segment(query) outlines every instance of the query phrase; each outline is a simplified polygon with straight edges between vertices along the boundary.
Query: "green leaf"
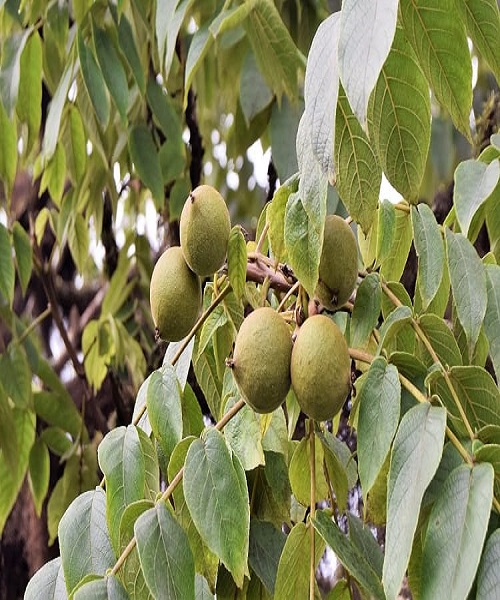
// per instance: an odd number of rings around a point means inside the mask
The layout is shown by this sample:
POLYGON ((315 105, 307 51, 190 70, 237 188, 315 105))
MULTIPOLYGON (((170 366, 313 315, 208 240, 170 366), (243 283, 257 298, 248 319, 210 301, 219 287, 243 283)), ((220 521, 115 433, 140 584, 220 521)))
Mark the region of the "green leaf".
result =
POLYGON ((100 467, 104 474, 106 481, 106 516, 112 544, 115 551, 118 555, 119 549, 119 524, 125 508, 130 504, 144 498, 146 477, 145 472, 145 461, 139 436, 139 429, 132 425, 127 427, 119 427, 109 432, 104 438, 98 448, 98 458, 100 467))
MULTIPOLYGON (((311 535, 310 528, 304 523, 300 522, 295 524, 288 535, 282 552, 277 571, 274 596, 275 600, 287 600, 292 597, 299 598, 307 598, 309 593, 309 568, 311 552, 311 535)), ((324 545, 320 539, 316 538, 314 551, 315 557, 315 565, 317 565, 324 550, 324 545)))
MULTIPOLYGON (((446 368, 462 364, 462 357, 457 343, 449 327, 444 320, 433 314, 425 314, 420 317, 418 322, 442 364, 446 368)), ((431 367, 434 362, 427 350, 423 350, 427 365, 431 367)))
POLYGON ((183 428, 181 401, 181 392, 174 368, 169 365, 165 365, 159 370, 154 371, 150 378, 146 393, 146 400, 149 418, 153 432, 167 460, 168 460, 176 444, 181 440, 183 428))
POLYGON ((92 50, 84 40, 80 28, 78 31, 78 52, 83 80, 89 96, 96 115, 101 126, 105 129, 109 121, 110 111, 110 103, 103 76, 92 50))
POLYGON ((186 502, 196 526, 203 540, 212 551, 216 553, 231 573, 237 585, 242 586, 244 576, 248 571, 247 562, 249 538, 249 497, 244 472, 238 460, 232 457, 221 434, 212 428, 207 430, 202 438, 194 441, 188 450, 184 470, 183 486, 186 502))
POLYGON ((4 194, 6 192, 10 203, 10 192, 15 180, 17 164, 17 130, 15 118, 10 119, 7 114, 0 101, 0 129, 3 133, 0 137, 0 175, 4 182, 5 189, 4 194))
POLYGON ((228 321, 227 316, 222 306, 218 305, 211 313, 206 320, 200 332, 199 341, 197 348, 197 354, 198 356, 203 353, 209 344, 212 344, 216 331, 225 325, 228 321))
POLYGON ((10 470, 14 472, 17 468, 18 458, 18 443, 14 418, 14 414, 4 389, 0 382, 0 449, 3 454, 3 459, 10 470))
POLYGON ((296 136, 300 119, 303 109, 302 103, 291 103, 285 96, 280 106, 277 102, 273 104, 269 126, 269 133, 271 142, 273 161, 280 180, 286 183, 289 178, 292 179, 293 175, 298 172, 298 164, 296 154, 295 144, 296 136))
POLYGON ((212 47, 214 42, 214 38, 211 34, 208 23, 200 27, 193 35, 187 54, 185 67, 184 84, 184 96, 183 103, 184 109, 187 105, 187 97, 195 75, 202 64, 204 59, 208 52, 212 47))
MULTIPOLYGON (((174 366, 175 372, 181 388, 183 390, 186 384, 188 378, 194 346, 194 339, 192 339, 180 355, 174 366)), ((180 342, 170 342, 164 356, 163 365, 167 364, 171 365, 174 358, 177 354, 183 342, 179 341, 180 342)))
POLYGON ((149 79, 147 86, 146 95, 149 106, 150 106, 154 116, 163 132, 178 154, 182 153, 182 149, 184 144, 182 140, 182 127, 179 114, 173 101, 163 88, 153 79, 149 79))
POLYGON ((494 0, 461 0, 456 4, 459 11, 474 45, 478 49, 480 53, 487 61, 497 80, 500 80, 500 58, 498 52, 498 39, 500 39, 500 17, 498 3, 494 0))
POLYGON ((382 578, 383 560, 383 553, 379 545, 368 524, 365 523, 360 519, 350 512, 347 514, 349 530, 349 538, 353 543, 362 553, 366 558, 378 577, 382 578))
POLYGON ((121 584, 114 576, 108 576, 96 579, 95 576, 90 575, 84 581, 83 585, 79 585, 73 596, 74 600, 128 600, 129 597, 121 584))
MULTIPOLYGON (((304 506, 310 506, 311 471, 310 464, 311 451, 310 444, 310 439, 306 436, 300 440, 299 444, 296 446, 289 465, 289 478, 292 491, 296 499, 304 506)), ((317 502, 328 497, 328 488, 323 469, 323 462, 324 454, 322 444, 315 444, 315 454, 316 496, 317 502)))
MULTIPOLYGON (((165 2, 161 2, 157 9, 157 20, 159 11, 165 11, 168 15, 172 7, 172 14, 168 17, 166 35, 166 53, 163 68, 163 73, 166 80, 171 67, 178 35, 181 27, 186 15, 194 1, 195 0, 184 0, 180 2, 176 0, 172 3, 172 0, 166 0, 167 6, 166 10, 163 6, 165 2), (169 4, 174 6, 169 7, 169 4)), ((158 46, 160 50, 160 64, 163 64, 162 50, 162 46, 159 42, 158 46)), ((157 40, 160 40, 159 35, 157 40)))
POLYGON ((241 300, 244 294, 246 283, 247 254, 246 243, 240 226, 233 227, 230 233, 227 252, 228 268, 229 280, 236 299, 241 300))
POLYGON ((254 53, 249 50, 243 62, 240 80, 240 102, 242 111, 248 127, 253 119, 273 101, 273 93, 265 81, 257 65, 254 53))
POLYGON ((323 228, 318 229, 310 219, 298 194, 294 193, 289 196, 285 212, 285 225, 284 234, 288 258, 296 276, 310 295, 313 296, 318 278, 318 271, 323 239, 323 228))
POLYGON ((489 164, 476 160, 470 160, 462 161, 455 170, 454 181, 453 200, 458 221, 462 232, 466 237, 470 237, 470 230, 473 219, 477 212, 490 196, 493 192, 498 182, 500 175, 500 162, 498 159, 493 161, 489 164))
POLYGON ((35 507, 36 514, 40 518, 43 503, 46 497, 49 488, 50 466, 50 458, 48 448, 41 438, 38 438, 32 446, 29 457, 29 483, 35 507))
POLYGON ((438 292, 443 276, 445 255, 443 241, 434 214, 429 206, 425 203, 421 203, 416 207, 412 207, 412 211, 411 216, 412 220, 415 249, 418 257, 418 270, 417 275, 419 282, 419 289, 422 302, 422 309, 425 311, 438 292))
POLYGON ((97 58, 105 82, 121 117, 122 122, 126 123, 129 98, 128 84, 125 70, 113 43, 107 31, 98 27, 93 20, 92 31, 97 58))
POLYGON ((335 120, 334 159, 336 174, 336 188, 338 193, 353 219, 360 224, 364 232, 368 233, 376 214, 382 175, 382 171, 371 144, 357 119, 353 113, 344 91, 341 85, 339 92, 335 120))
POLYGON ((496 529, 489 537, 485 544, 478 571, 476 600, 495 600, 500 588, 500 571, 497 566, 500 562, 500 529, 496 529))
POLYGON ((382 325, 380 329, 380 337, 377 352, 379 354, 383 348, 389 344, 395 336, 396 336, 411 322, 412 316, 411 308, 404 306, 399 306, 391 312, 382 325))
POLYGON ((472 466, 463 464, 450 473, 444 485, 440 496, 433 506, 425 536, 422 561, 422 573, 426 574, 422 579, 421 596, 422 600, 429 600, 441 597, 465 598, 471 588, 480 559, 481 551, 486 534, 493 496, 493 468, 487 463, 472 466))
POLYGON ((338 558, 347 570, 372 596, 378 600, 384 600, 385 596, 380 579, 375 570, 360 550, 348 537, 344 535, 333 521, 326 511, 320 510, 316 512, 313 522, 314 527, 336 554, 338 558))
POLYGON ((34 31, 28 40, 24 50, 21 56, 20 67, 19 93, 17 101, 17 114, 20 121, 26 123, 28 127, 27 151, 29 152, 38 139, 41 121, 42 103, 42 45, 40 36, 38 31, 34 31))
POLYGON ((82 421, 81 416, 73 401, 72 397, 67 393, 62 393, 42 390, 44 391, 35 392, 33 396, 35 411, 37 415, 47 423, 60 428, 71 435, 74 441, 79 435, 82 428, 82 421))
POLYGON ((69 594, 86 575, 104 575, 107 569, 112 567, 116 561, 110 541, 106 523, 106 493, 98 487, 94 490, 88 491, 79 496, 72 502, 59 523, 59 542, 66 585, 69 594))
POLYGON ((489 352, 498 382, 500 379, 500 267, 493 265, 485 265, 487 296, 487 307, 484 322, 484 330, 489 343, 489 352))
POLYGON ((487 302, 486 279, 484 267, 472 244, 461 234, 455 234, 446 228, 446 243, 449 271, 452 291, 458 318, 465 332, 468 344, 469 358, 472 357, 486 312, 487 302))
POLYGON ((129 131, 129 151, 136 170, 143 182, 151 191, 157 209, 162 208, 165 202, 162 176, 160 163, 156 146, 149 129, 144 124, 137 124, 129 131))
POLYGON ((72 178, 74 184, 76 185, 81 183, 86 172, 87 162, 87 154, 86 145, 87 139, 82 120, 79 110, 72 106, 70 106, 69 115, 66 148, 66 158, 68 163, 69 173, 72 178))
MULTIPOLYGON (((403 210, 395 210, 395 221, 394 232, 392 242, 387 254, 381 262, 381 267, 380 272, 387 281, 399 281, 404 270, 411 245, 413 236, 410 213, 403 210)), ((379 231, 377 236, 383 235, 379 231)))
POLYGON ((144 70, 134 39, 134 35, 131 24, 124 14, 121 14, 118 26, 118 39, 120 47, 132 71, 135 80, 142 95, 145 93, 145 83, 144 70))
POLYGON ((3 105, 10 119, 16 107, 20 82, 21 72, 20 64, 22 54, 28 39, 34 28, 31 27, 14 33, 5 40, 2 49, 2 57, 0 71, 0 94, 3 105))
POLYGON ((401 395, 401 386, 399 381, 397 368, 393 365, 388 365, 384 357, 378 357, 371 364, 358 397, 359 408, 358 417, 358 453, 359 475, 363 491, 366 495, 373 486, 388 453, 399 422, 401 395))
POLYGON ((59 556, 44 564, 33 576, 28 583, 24 595, 25 600, 61 600, 67 597, 66 587, 64 579, 61 557, 59 556))
POLYGON ((317 433, 318 438, 323 446, 324 456, 324 466, 326 468, 331 486, 335 495, 338 508, 342 511, 345 511, 347 507, 349 484, 347 473, 341 460, 338 455, 337 448, 334 442, 336 439, 329 431, 317 433))
POLYGON ((0 381, 4 389, 7 394, 18 408, 27 408, 31 405, 32 393, 31 384, 32 374, 24 347, 13 341, 4 353, 0 357, 0 381))
POLYGON ((417 200, 426 164, 430 141, 431 125, 430 102, 428 86, 414 53, 403 30, 397 27, 392 48, 385 63, 370 101, 368 113, 370 136, 374 141, 374 146, 387 179, 403 196, 407 201, 412 202, 417 200))
POLYGON ((43 182, 46 181, 49 193, 54 202, 60 207, 63 195, 66 176, 66 158, 63 145, 59 142, 57 144, 53 155, 46 166, 42 178, 42 188, 44 187, 43 182))
MULTIPOLYGON (((227 442, 236 456, 238 457, 245 471, 249 471, 265 463, 264 452, 262 445, 262 436, 259 417, 247 404, 227 423, 224 429, 224 435, 227 442)), ((230 396, 227 401, 225 409, 226 414, 234 405, 239 398, 234 396, 230 396)))
MULTIPOLYGON (((490 374, 481 367, 477 366, 457 366, 449 369, 448 378, 463 408, 465 414, 473 429, 479 429, 487 425, 500 425, 500 392, 490 374)), ((467 434, 454 398, 443 375, 438 373, 430 382, 431 391, 438 395, 446 408, 458 432, 462 434, 467 434)))
POLYGON ((285 93, 291 98, 295 98, 297 93, 297 71, 300 65, 299 53, 288 30, 282 20, 279 12, 275 5, 267 0, 258 0, 250 6, 254 7, 247 16, 249 17, 242 22, 251 43, 258 65, 264 77, 278 99, 285 93))
POLYGON ((0 222, 0 292, 8 302, 10 306, 12 305, 14 293, 15 281, 15 275, 14 264, 12 260, 12 252, 9 232, 5 226, 0 222))
POLYGON ((252 490, 252 516, 272 523, 277 527, 281 527, 284 521, 288 522, 290 518, 291 496, 291 490, 288 475, 288 467, 283 454, 276 452, 265 451, 265 466, 249 473, 249 485, 252 490))
POLYGON ((80 274, 85 271, 85 266, 89 258, 89 250, 90 240, 88 224, 83 215, 77 212, 70 221, 70 225, 68 231, 68 242, 71 253, 80 274))
POLYGON ((349 102, 361 125, 365 126, 368 102, 389 52, 395 34, 398 8, 398 0, 379 0, 375 2, 368 0, 346 0, 342 6, 342 16, 340 34, 338 45, 339 65, 342 82, 349 102), (359 69, 355 69, 352 65, 364 65, 359 69))
POLYGON ((377 273, 369 273, 362 281, 357 290, 350 327, 350 346, 354 348, 367 348, 372 330, 377 326, 381 308, 381 296, 382 292, 381 288, 380 279, 377 273))
POLYGON ((410 409, 403 417, 395 437, 392 451, 387 492, 387 521, 385 555, 383 570, 383 584, 387 597, 397 597, 409 561, 413 538, 416 530, 421 502, 425 490, 436 472, 442 455, 446 422, 446 411, 439 407, 433 407, 429 404, 420 404, 410 409))
POLYGON ((286 538, 282 531, 278 529, 268 522, 251 519, 250 526, 249 557, 249 562, 250 566, 262 582, 270 594, 274 594, 275 584, 279 561, 285 544, 286 538))
POLYGON ((270 228, 268 232, 273 258, 279 262, 283 262, 285 258, 286 254, 284 231, 285 223, 285 211, 289 196, 298 190, 298 175, 295 175, 281 185, 275 193, 271 202, 268 206, 266 213, 266 222, 270 228))
POLYGON ((222 402, 222 385, 217 372, 217 366, 212 345, 209 345, 202 353, 198 355, 195 344, 195 348, 193 366, 197 382, 202 390, 212 415, 217 420, 222 416, 221 413, 223 409, 222 402))
POLYGON ((455 125, 470 140, 469 115, 472 103, 472 71, 470 55, 467 43, 465 28, 461 20, 456 17, 456 0, 443 0, 437 7, 432 0, 417 0, 402 3, 400 12, 404 30, 417 55, 420 66, 425 74, 438 101, 448 110, 455 125))
POLYGON ((164 502, 159 502, 155 507, 143 513, 137 520, 134 527, 140 561, 146 582, 151 592, 155 598, 168 598, 174 600, 181 600, 194 597, 195 581, 195 570, 193 557, 186 535, 181 527, 166 507, 164 502))
POLYGON ((16 256, 16 262, 20 281, 23 294, 25 294, 28 284, 30 280, 33 267, 33 252, 29 235, 28 234, 18 221, 16 221, 13 226, 13 240, 16 256))

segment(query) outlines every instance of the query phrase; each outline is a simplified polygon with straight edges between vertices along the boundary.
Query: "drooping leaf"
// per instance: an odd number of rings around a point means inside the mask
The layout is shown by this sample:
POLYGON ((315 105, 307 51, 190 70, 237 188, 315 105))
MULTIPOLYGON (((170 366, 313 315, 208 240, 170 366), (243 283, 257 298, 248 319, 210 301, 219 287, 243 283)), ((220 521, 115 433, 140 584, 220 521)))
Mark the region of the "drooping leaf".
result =
POLYGON ((187 105, 187 96, 194 77, 203 62, 203 60, 214 43, 214 38, 211 34, 208 24, 205 24, 196 31, 192 38, 187 54, 185 68, 184 90, 185 90, 183 103, 184 107, 187 105))
POLYGON ((224 564, 232 574, 237 584, 242 585, 244 576, 248 571, 247 561, 249 538, 249 498, 244 472, 238 460, 231 456, 223 437, 217 430, 211 428, 206 431, 202 438, 194 441, 189 448, 186 458, 183 483, 185 499, 194 522, 203 540, 212 551, 216 553, 224 564))
POLYGON ((445 409, 427 404, 419 404, 408 411, 403 417, 396 434, 392 450, 387 492, 387 522, 385 555, 383 569, 383 584, 386 595, 392 598, 397 596, 409 559, 423 495, 438 467, 442 455, 446 422, 446 413, 445 409))
POLYGON ((8 116, 11 117, 16 107, 21 76, 21 57, 24 49, 29 37, 32 32, 32 27, 28 27, 20 31, 16 31, 5 40, 2 50, 2 57, 0 69, 0 92, 1 100, 8 116))
POLYGON ((303 103, 292 103, 285 97, 282 101, 281 106, 277 103, 273 104, 269 127, 269 131, 273 153, 273 161, 280 180, 285 182, 295 174, 298 170, 298 165, 295 148, 295 141, 301 114, 303 110, 303 103))
MULTIPOLYGON (((247 405, 246 405, 229 421, 224 430, 224 435, 229 445, 240 461, 245 471, 249 471, 264 463, 264 451, 262 445, 262 434, 260 428, 260 422, 257 414, 247 405)), ((227 401, 225 408, 225 412, 232 408, 238 399, 238 396, 230 396, 227 401)))
POLYGON ((240 226, 236 226, 231 229, 228 244, 227 254, 228 268, 228 274, 232 289, 237 299, 240 300, 243 296, 245 288, 246 280, 247 252, 246 243, 240 226))
POLYGON ((339 46, 339 64, 342 82, 349 102, 361 125, 365 127, 368 102, 390 49, 395 34, 398 8, 397 0, 348 0, 342 4, 339 46), (362 68, 356 69, 352 65, 362 65, 362 68))
POLYGON ((103 128, 106 128, 109 120, 110 112, 110 101, 105 85, 104 79, 91 48, 87 46, 79 28, 78 33, 78 52, 83 80, 94 110, 99 122, 103 128))
POLYGON ((64 579, 61 557, 58 557, 51 560, 41 567, 33 576, 28 583, 24 595, 25 600, 64 600, 67 596, 66 587, 64 579))
POLYGON ((381 306, 381 290, 380 279, 377 273, 370 273, 362 281, 357 290, 350 327, 350 346, 354 348, 366 348, 372 331, 377 325, 380 314, 381 306))
POLYGON ((274 594, 275 584, 279 561, 285 544, 286 538, 282 531, 274 527, 271 523, 254 519, 252 519, 250 525, 249 558, 249 564, 262 582, 270 594, 274 594))
POLYGON ((422 579, 421 596, 422 600, 429 600, 440 597, 447 596, 455 598, 466 597, 472 585, 480 559, 481 551, 486 534, 493 495, 493 468, 487 463, 476 465, 461 465, 450 474, 444 485, 440 496, 434 505, 430 517, 425 538, 422 561, 422 573, 426 574, 422 579))
POLYGON ((336 177, 336 188, 338 193, 353 219, 359 223, 364 233, 368 233, 376 215, 382 172, 373 148, 350 106, 342 86, 339 90, 335 121, 334 158, 336 177))
POLYGON ((116 577, 109 575, 104 577, 95 578, 95 576, 88 576, 84 581, 83 585, 78 586, 73 597, 76 600, 128 600, 129 597, 121 584, 116 577))
POLYGON ((23 346, 15 342, 11 342, 4 353, 0 357, 0 380, 6 393, 11 399, 16 407, 24 409, 30 407, 32 395, 31 382, 32 374, 25 350, 23 346))
POLYGON ((377 353, 380 353, 381 350, 390 343, 392 339, 396 336, 411 322, 412 316, 412 312, 410 307, 403 305, 395 308, 385 320, 380 329, 380 337, 378 345, 377 353))
POLYGON ((84 272, 86 263, 89 259, 89 250, 90 240, 88 224, 82 214, 76 213, 70 221, 70 225, 68 229, 68 241, 71 253, 80 274, 84 272))
POLYGON ((500 267, 492 265, 485 265, 487 296, 487 306, 484 321, 484 330, 489 343, 489 351, 497 379, 500 382, 500 267))
POLYGON ((223 409, 222 402, 222 383, 218 375, 216 362, 212 345, 209 345, 202 353, 198 355, 196 345, 198 341, 195 344, 195 348, 193 365, 197 381, 201 388, 206 399, 212 415, 217 420, 220 416, 223 409))
POLYGON ((87 158, 86 142, 87 140, 82 119, 79 110, 72 106, 69 112, 69 121, 67 131, 66 154, 66 158, 68 165, 69 175, 75 185, 80 184, 86 172, 87 158))
POLYGON ((0 137, 0 175, 6 188, 8 201, 10 204, 10 192, 15 180, 17 165, 17 129, 15 117, 10 120, 1 102, 0 103, 0 126, 2 133, 0 137))
POLYGON ((0 222, 0 292, 10 305, 12 304, 14 294, 15 278, 15 273, 14 264, 12 260, 12 252, 9 233, 6 227, 0 222))
POLYGON ((426 163, 430 140, 431 126, 430 101, 427 83, 404 31, 397 27, 391 50, 385 62, 370 100, 368 114, 370 135, 373 139, 375 148, 384 172, 392 185, 407 201, 412 202, 417 200, 426 163))
POLYGON ((21 283, 21 287, 24 294, 30 279, 33 266, 33 253, 29 236, 17 220, 13 226, 13 240, 16 257, 16 261, 19 278, 21 283))
POLYGON ((0 449, 5 463, 10 470, 15 472, 17 468, 18 458, 18 443, 13 412, 7 395, 0 382, 0 449))
POLYGON ((286 255, 285 238, 284 230, 285 226, 285 211, 289 196, 298 190, 298 176, 295 175, 281 185, 275 194, 266 212, 266 221, 269 227, 268 234, 273 255, 276 261, 283 262, 286 255))
POLYGON ((150 189, 157 208, 162 208, 165 200, 164 197, 163 182, 160 163, 156 146, 153 140, 150 130, 144 124, 137 124, 129 131, 129 150, 136 169, 140 177, 146 186, 150 189))
POLYGON ((375 481, 383 465, 389 450, 398 425, 400 413, 401 388, 396 367, 387 363, 383 357, 378 357, 372 363, 367 373, 366 378, 358 397, 359 406, 358 413, 358 453, 359 475, 362 488, 365 494, 369 492, 375 481))
POLYGON ((69 594, 78 583, 87 575, 104 575, 107 569, 112 567, 116 560, 111 545, 106 522, 106 493, 98 487, 94 490, 90 490, 79 496, 74 500, 62 518, 59 525, 59 541, 66 586, 69 594))
POLYGON ((418 270, 417 275, 419 282, 419 289, 422 300, 422 308, 425 311, 437 293, 443 277, 445 255, 443 241, 433 212, 427 204, 421 203, 416 207, 412 207, 412 223, 415 248, 418 258, 418 270))
POLYGON ((461 234, 455 234, 446 228, 446 245, 451 287, 459 321, 464 329, 468 344, 469 358, 471 357, 477 342, 486 311, 487 303, 486 278, 483 265, 471 243, 461 234))
POLYGON ((485 544, 478 571, 476 596, 477 600, 494 600, 500 588, 500 571, 497 566, 500 562, 500 529, 496 529, 489 537, 485 544))
POLYGON ((416 1, 401 3, 401 17, 404 30, 416 53, 421 67, 427 78, 438 101, 448 110, 455 125, 466 137, 470 139, 469 116, 472 103, 472 70, 469 50, 467 44, 465 28, 461 20, 456 18, 455 4, 454 0, 445 0, 437 6, 430 0, 414 0, 416 1))
POLYGON ((412 227, 410 213, 403 210, 395 210, 395 224, 393 240, 391 247, 381 263, 381 267, 380 271, 387 281, 399 281, 404 269, 412 242, 412 227))
POLYGON ((369 563, 361 551, 348 537, 343 534, 339 528, 333 521, 326 511, 318 510, 312 523, 315 528, 329 546, 333 549, 340 561, 351 575, 377 600, 383 600, 385 597, 380 579, 375 570, 369 563))
POLYGON ((46 497, 49 488, 50 468, 50 460, 49 451, 46 444, 39 437, 32 446, 29 457, 29 477, 28 479, 37 516, 40 517, 43 503, 46 497))
POLYGON ((462 232, 466 237, 470 237, 472 220, 477 212, 490 196, 494 190, 498 182, 500 175, 500 162, 498 159, 493 161, 489 164, 473 159, 461 162, 456 169, 454 176, 454 182, 453 199, 457 218, 462 232))
POLYGON ((273 93, 265 81, 257 65, 254 53, 249 51, 244 59, 241 73, 240 84, 240 102, 243 114, 248 126, 254 118, 272 102, 273 98, 273 93))
POLYGON ((118 28, 118 40, 122 51, 132 71, 135 80, 142 94, 145 92, 145 83, 144 70, 134 39, 134 34, 130 23, 126 16, 122 14, 119 21, 118 28))
POLYGON ((146 93, 147 100, 155 118, 173 149, 180 154, 183 146, 182 135, 182 125, 175 105, 171 98, 162 87, 153 79, 149 79, 147 84, 146 93))
POLYGON ((155 598, 168 598, 174 600, 181 600, 194 597, 195 570, 193 556, 186 535, 181 527, 166 507, 164 502, 159 502, 155 507, 143 513, 137 520, 134 527, 140 561, 146 582, 151 592, 155 598))
MULTIPOLYGON (((309 506, 311 498, 310 484, 311 476, 311 469, 310 464, 311 450, 309 437, 305 436, 295 448, 289 464, 289 475, 290 483, 294 497, 304 506, 309 506)), ((315 473, 316 479, 315 484, 316 500, 320 501, 328 497, 328 488, 323 469, 323 462, 324 454, 322 444, 315 444, 315 473)))
POLYGON ((21 71, 19 86, 19 93, 17 103, 17 114, 20 121, 26 123, 28 127, 28 131, 27 150, 29 151, 37 140, 41 122, 42 102, 42 45, 40 36, 38 31, 34 31, 28 40, 21 57, 20 67, 21 71))
POLYGON ((383 558, 383 553, 379 545, 368 524, 364 523, 360 518, 351 513, 348 513, 349 538, 353 543, 363 554, 379 578, 382 578, 383 558))
MULTIPOLYGON (((174 367, 179 384, 182 390, 183 390, 186 384, 191 363, 191 359, 193 354, 194 344, 194 339, 192 339, 180 355, 176 361, 174 367)), ((164 356, 163 365, 172 364, 174 358, 177 354, 183 342, 170 342, 164 356)))

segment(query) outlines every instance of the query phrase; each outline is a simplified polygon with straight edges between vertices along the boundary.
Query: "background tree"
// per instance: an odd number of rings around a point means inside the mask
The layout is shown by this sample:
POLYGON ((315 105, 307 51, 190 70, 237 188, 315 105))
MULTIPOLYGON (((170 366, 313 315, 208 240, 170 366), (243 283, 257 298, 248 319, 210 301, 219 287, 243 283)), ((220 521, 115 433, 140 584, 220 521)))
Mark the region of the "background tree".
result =
POLYGON ((181 0, 109 2, 0 2, 0 174, 2 185, 0 228, 0 588, 6 598, 22 596, 29 576, 45 563, 28 588, 27 597, 62 598, 78 589, 75 597, 167 597, 249 597, 318 596, 314 573, 327 544, 343 564, 335 580, 318 577, 322 592, 335 598, 395 596, 407 571, 414 597, 494 597, 498 577, 500 488, 500 362, 499 173, 498 100, 500 17, 495 0, 405 1, 330 2, 181 0), (245 314, 268 303, 294 325, 323 308, 314 301, 326 214, 348 216, 357 232, 359 275, 352 301, 330 315, 345 335, 352 361, 353 392, 340 415, 322 424, 304 419, 292 389, 284 407, 262 417, 245 406, 226 362, 245 314), (186 197, 201 181, 213 184, 225 197, 233 223, 226 268, 204 281, 204 315, 185 342, 157 344, 149 306, 149 281, 154 263, 165 247, 179 243, 177 222, 186 197), (261 181, 255 158, 256 140, 268 153, 267 181, 261 181), (403 199, 389 203, 379 191, 383 173, 403 199), (376 528, 385 556, 367 526, 376 528), (215 466, 207 460, 207 447, 216 457, 215 466), (156 546, 165 535, 176 543, 156 546), (213 500, 220 509, 207 515, 213 500))

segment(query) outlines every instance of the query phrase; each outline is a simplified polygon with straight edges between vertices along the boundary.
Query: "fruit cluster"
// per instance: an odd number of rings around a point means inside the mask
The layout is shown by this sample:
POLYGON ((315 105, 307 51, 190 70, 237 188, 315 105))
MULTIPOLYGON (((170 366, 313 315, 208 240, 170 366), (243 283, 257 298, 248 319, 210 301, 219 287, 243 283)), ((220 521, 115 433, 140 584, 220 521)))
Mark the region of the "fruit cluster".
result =
MULTIPOLYGON (((261 307, 250 313, 243 322, 236 337, 233 355, 226 363, 232 368, 235 380, 247 404, 259 413, 270 413, 280 406, 292 387, 303 412, 313 419, 321 421, 329 419, 340 411, 348 395, 350 387, 350 359, 346 341, 338 326, 327 316, 320 314, 309 316, 299 328, 293 342, 291 328, 278 312, 271 307, 261 307)), ((224 265, 230 231, 230 217, 225 203, 219 192, 210 186, 202 185, 195 189, 186 200, 180 219, 180 247, 169 248, 159 259, 153 271, 150 292, 151 309, 157 332, 162 339, 177 341, 186 336, 198 318, 202 301, 200 278, 214 273, 224 265)), ((330 215, 326 218, 322 252, 319 267, 319 279, 315 294, 320 303, 328 310, 335 310, 343 306, 353 292, 357 278, 357 243, 350 226, 339 216, 330 215)))

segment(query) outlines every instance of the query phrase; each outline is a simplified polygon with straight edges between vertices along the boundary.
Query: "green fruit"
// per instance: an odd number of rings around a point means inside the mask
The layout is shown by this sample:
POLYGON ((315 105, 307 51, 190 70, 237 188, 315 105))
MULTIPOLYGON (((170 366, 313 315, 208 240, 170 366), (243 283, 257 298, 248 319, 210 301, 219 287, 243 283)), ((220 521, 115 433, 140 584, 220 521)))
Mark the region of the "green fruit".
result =
POLYGON ((223 198, 216 189, 208 185, 201 185, 191 192, 183 207, 180 219, 180 243, 186 261, 192 270, 201 277, 211 275, 223 266, 226 257, 227 247, 231 226, 229 213, 223 198))
POLYGON ((197 320, 200 311, 202 298, 200 281, 196 274, 191 271, 185 261, 180 247, 170 247, 159 258, 153 270, 150 285, 150 303, 152 316, 160 338, 169 341, 178 341, 187 335, 197 320))
POLYGON ((283 318, 274 309, 267 307, 257 309, 248 316, 242 324, 236 338, 233 357, 230 363, 236 381, 246 402, 258 413, 268 413, 276 410, 285 399, 290 387, 290 364, 292 348, 291 333, 283 318))
POLYGON ((358 263, 357 243, 353 231, 345 220, 336 215, 328 215, 325 222, 324 239, 319 267, 319 281, 315 293, 321 304, 330 310, 336 310, 346 303, 354 289, 357 279, 358 271, 357 267, 358 263))
POLYGON ((293 347, 291 362, 291 374, 292 386, 302 411, 311 418, 320 421, 330 419, 340 411, 348 395, 350 388, 350 360, 347 343, 342 333, 336 324, 329 317, 322 315, 315 315, 306 319, 299 331, 293 347))

